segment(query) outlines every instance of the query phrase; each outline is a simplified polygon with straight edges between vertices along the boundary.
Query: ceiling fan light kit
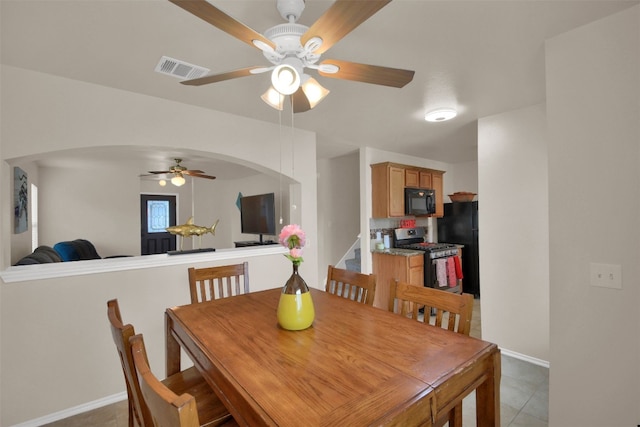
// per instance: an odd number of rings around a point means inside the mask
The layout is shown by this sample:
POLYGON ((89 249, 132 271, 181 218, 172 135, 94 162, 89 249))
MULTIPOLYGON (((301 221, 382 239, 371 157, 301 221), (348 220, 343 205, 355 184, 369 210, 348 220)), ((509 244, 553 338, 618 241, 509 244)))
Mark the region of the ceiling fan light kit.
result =
POLYGON ((304 82, 301 87, 308 100, 311 110, 331 92, 318 83, 314 78, 309 76, 305 74, 303 77, 304 82))
POLYGON ((179 187, 185 184, 186 181, 184 177, 180 173, 176 173, 174 177, 171 178, 171 183, 176 186, 179 187))
POLYGON ((430 112, 425 115, 425 120, 429 122, 437 122, 446 121, 454 118, 457 116, 457 112, 455 109, 445 108, 440 109, 436 110, 430 112))
MULTIPOLYGON (((197 86, 263 73, 272 70, 271 81, 274 88, 284 96, 290 95, 294 113, 308 111, 316 105, 330 92, 304 73, 304 68, 316 69, 321 76, 400 88, 413 81, 414 71, 334 60, 328 60, 317 64, 322 54, 348 34, 376 13, 392 0, 369 0, 365 1, 337 0, 309 27, 296 23, 305 8, 305 0, 276 0, 276 7, 286 23, 273 26, 261 34, 235 19, 205 0, 169 0, 186 11, 240 40, 261 51, 272 67, 255 66, 183 81, 184 85, 197 86), (311 81, 309 88, 303 87, 307 81, 311 81)), ((281 110, 283 103, 278 98, 274 103, 272 98, 266 93, 260 97, 274 108, 281 110)))
POLYGON ((268 105, 277 110, 282 111, 284 107, 284 102, 285 96, 280 93, 271 85, 268 90, 263 94, 261 95, 261 99, 268 105))
POLYGON ((274 88, 280 93, 284 95, 290 95, 297 91, 300 86, 300 75, 294 66, 287 64, 280 64, 272 71, 271 81, 274 88))

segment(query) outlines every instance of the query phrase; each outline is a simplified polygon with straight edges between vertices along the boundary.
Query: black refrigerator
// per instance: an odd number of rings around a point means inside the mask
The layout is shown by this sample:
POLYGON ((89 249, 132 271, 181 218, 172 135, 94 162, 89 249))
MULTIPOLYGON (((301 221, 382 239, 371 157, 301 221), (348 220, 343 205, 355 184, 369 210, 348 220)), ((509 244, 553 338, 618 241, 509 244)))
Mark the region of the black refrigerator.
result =
POLYGON ((473 294, 476 298, 480 298, 479 261, 478 234, 478 201, 474 202, 466 202, 444 203, 444 216, 437 219, 437 224, 438 242, 464 245, 462 252, 463 292, 473 294))

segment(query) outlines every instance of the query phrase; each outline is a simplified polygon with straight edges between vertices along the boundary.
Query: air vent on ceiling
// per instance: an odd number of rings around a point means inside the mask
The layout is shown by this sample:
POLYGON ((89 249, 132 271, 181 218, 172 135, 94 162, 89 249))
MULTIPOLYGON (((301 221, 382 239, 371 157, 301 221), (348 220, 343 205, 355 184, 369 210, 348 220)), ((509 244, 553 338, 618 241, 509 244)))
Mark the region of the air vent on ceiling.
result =
POLYGON ((209 73, 209 69, 191 64, 183 61, 164 56, 160 60, 154 71, 164 74, 173 76, 185 80, 193 79, 201 77, 209 73))

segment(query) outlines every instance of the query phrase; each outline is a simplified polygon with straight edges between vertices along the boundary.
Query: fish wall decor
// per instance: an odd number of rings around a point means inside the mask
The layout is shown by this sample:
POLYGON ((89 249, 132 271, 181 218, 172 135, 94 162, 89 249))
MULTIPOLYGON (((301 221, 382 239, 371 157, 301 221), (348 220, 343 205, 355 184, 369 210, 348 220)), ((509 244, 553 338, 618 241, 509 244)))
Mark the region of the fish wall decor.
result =
POLYGON ((219 222, 219 219, 210 227, 195 225, 193 217, 192 215, 185 224, 172 226, 166 228, 166 231, 174 235, 178 235, 182 237, 181 242, 181 250, 183 250, 183 246, 184 238, 187 237, 197 236, 200 237, 200 247, 201 245, 201 239, 202 235, 209 233, 215 236, 215 230, 219 222))

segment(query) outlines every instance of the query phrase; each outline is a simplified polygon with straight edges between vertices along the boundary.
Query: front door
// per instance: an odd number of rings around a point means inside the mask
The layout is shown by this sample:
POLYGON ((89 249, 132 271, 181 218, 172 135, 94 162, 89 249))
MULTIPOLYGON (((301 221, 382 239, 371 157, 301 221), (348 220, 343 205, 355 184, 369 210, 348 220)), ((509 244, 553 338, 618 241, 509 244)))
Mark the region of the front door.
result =
POLYGON ((176 225, 176 196, 142 194, 140 206, 141 218, 141 255, 158 254, 176 250, 176 236, 167 232, 166 228, 170 226, 176 225))

